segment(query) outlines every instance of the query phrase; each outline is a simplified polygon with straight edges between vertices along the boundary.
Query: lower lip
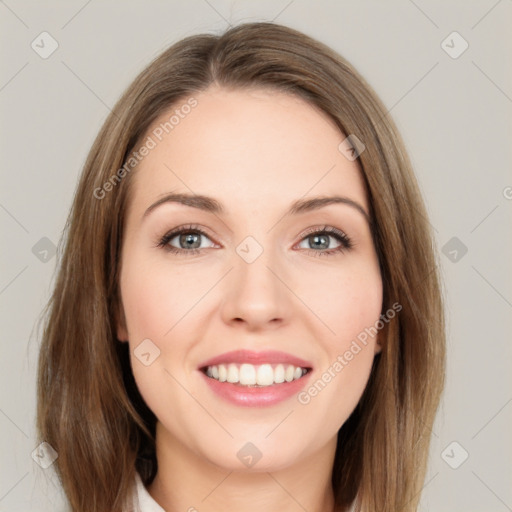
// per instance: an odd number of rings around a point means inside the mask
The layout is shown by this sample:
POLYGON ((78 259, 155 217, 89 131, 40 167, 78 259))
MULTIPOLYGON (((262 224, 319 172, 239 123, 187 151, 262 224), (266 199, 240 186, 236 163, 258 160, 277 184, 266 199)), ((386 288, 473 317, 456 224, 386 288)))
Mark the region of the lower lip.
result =
POLYGON ((199 371, 212 391, 225 400, 238 406, 257 407, 262 407, 274 405, 284 401, 299 393, 305 386, 312 371, 310 371, 299 379, 289 382, 262 387, 249 387, 231 383, 223 382, 222 383, 215 379, 209 377, 201 371, 199 371))

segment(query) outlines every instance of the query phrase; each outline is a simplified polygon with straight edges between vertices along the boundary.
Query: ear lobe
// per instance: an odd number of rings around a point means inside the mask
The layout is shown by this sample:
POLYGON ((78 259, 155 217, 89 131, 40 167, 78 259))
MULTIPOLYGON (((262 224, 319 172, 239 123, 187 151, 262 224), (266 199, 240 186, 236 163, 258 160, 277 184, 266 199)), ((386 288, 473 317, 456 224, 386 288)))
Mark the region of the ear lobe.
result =
POLYGON ((117 309, 116 320, 115 318, 116 328, 116 334, 118 341, 123 342, 128 342, 128 332, 126 326, 126 321, 123 308, 120 305, 117 309))
POLYGON ((374 355, 381 353, 384 346, 387 340, 389 327, 388 324, 385 324, 378 334, 377 336, 375 345, 374 350, 374 355))
POLYGON ((117 332, 117 338, 119 342, 128 342, 128 336, 126 331, 124 327, 118 327, 117 332))

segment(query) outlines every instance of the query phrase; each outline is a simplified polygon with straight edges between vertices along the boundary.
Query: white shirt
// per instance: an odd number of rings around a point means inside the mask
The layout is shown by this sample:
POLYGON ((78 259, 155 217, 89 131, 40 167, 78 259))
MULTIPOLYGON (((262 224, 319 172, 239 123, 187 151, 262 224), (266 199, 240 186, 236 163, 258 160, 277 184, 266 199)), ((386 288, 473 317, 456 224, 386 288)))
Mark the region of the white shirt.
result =
MULTIPOLYGON (((151 496, 143 484, 139 474, 136 471, 136 482, 134 491, 132 505, 132 509, 128 512, 166 512, 151 496)), ((353 511, 355 507, 355 502, 350 509, 350 511, 353 511)))
POLYGON ((143 484, 139 474, 136 471, 134 494, 133 492, 132 508, 133 512, 166 512, 152 497, 147 490, 143 484))

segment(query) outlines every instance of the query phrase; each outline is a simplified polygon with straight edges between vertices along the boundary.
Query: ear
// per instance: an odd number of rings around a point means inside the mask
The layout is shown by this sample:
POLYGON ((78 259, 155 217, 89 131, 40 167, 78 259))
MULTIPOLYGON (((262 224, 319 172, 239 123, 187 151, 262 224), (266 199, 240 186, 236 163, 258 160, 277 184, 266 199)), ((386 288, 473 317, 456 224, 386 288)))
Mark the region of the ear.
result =
POLYGON ((116 329, 116 334, 118 341, 123 342, 128 342, 128 333, 126 325, 126 320, 123 307, 120 303, 116 309, 116 317, 115 321, 116 329))
POLYGON ((376 342, 374 348, 374 355, 380 354, 382 350, 386 343, 387 337, 388 337, 389 327, 388 323, 384 322, 384 326, 383 327, 378 333, 376 338, 376 342))

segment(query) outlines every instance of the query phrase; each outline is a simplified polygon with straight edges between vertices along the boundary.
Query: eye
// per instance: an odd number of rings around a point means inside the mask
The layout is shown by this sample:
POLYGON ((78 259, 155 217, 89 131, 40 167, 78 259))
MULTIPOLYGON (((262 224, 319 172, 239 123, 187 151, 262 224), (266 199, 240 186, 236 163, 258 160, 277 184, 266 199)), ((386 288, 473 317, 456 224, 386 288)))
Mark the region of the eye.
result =
POLYGON ((205 248, 212 247, 216 244, 206 245, 202 244, 204 238, 205 238, 211 241, 206 233, 198 227, 193 225, 183 226, 172 231, 163 236, 157 245, 172 253, 179 254, 196 254, 205 248))
MULTIPOLYGON (((331 226, 325 226, 321 228, 311 228, 304 234, 302 240, 299 245, 299 248, 304 249, 315 256, 334 255, 353 248, 353 244, 347 235, 338 229, 331 226)), ((171 253, 176 254, 191 255, 200 253, 203 249, 215 247, 213 242, 209 245, 203 245, 204 239, 211 240, 205 232, 196 225, 190 225, 177 228, 164 235, 159 241, 157 246, 162 248, 171 253)))
POLYGON ((333 255, 350 249, 354 246, 347 235, 338 229, 331 226, 325 226, 322 228, 312 228, 306 232, 299 246, 311 252, 316 256, 333 255), (332 240, 335 240, 334 244, 338 244, 333 246, 332 240), (305 248, 303 244, 307 245, 305 248))

